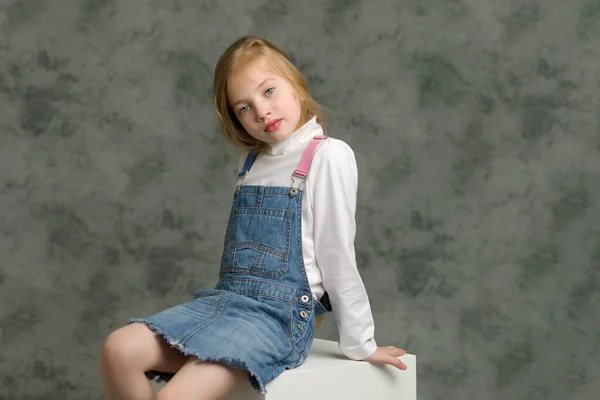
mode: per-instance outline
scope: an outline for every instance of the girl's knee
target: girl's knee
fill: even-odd
[[[102,347],[101,354],[101,358],[104,362],[113,363],[119,363],[122,361],[128,359],[127,354],[129,351],[126,346],[123,339],[118,331],[114,331],[107,337]]]
[[[128,362],[130,360],[135,359],[136,355],[139,351],[139,344],[143,341],[139,341],[139,336],[140,327],[134,327],[133,324],[118,329],[109,334],[103,345],[101,353],[101,357],[106,362],[123,364]]]

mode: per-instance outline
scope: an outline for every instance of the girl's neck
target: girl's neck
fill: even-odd
[[[320,129],[320,125],[316,121],[316,117],[313,117],[290,135],[290,136],[281,142],[274,144],[269,144],[265,150],[268,155],[274,156],[281,155],[288,151],[292,149],[296,143],[301,142],[306,138],[311,137],[318,134],[316,131]]]

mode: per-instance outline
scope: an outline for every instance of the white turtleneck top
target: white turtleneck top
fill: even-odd
[[[373,354],[377,347],[374,337],[374,323],[366,290],[357,268],[354,244],[356,225],[355,221],[358,175],[355,157],[351,147],[341,140],[329,137],[317,147],[303,190],[302,217],[302,249],[306,273],[314,299],[319,299],[327,290],[340,336],[340,348],[350,359],[361,360]],[[292,174],[297,167],[306,148],[314,136],[323,135],[323,130],[314,117],[284,141],[270,146],[265,151],[261,151],[243,181],[243,185],[290,186]],[[243,152],[239,159],[238,172],[242,169],[247,153]]]

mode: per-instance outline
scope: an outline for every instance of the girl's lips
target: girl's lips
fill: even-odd
[[[280,125],[281,121],[281,119],[278,119],[268,124],[265,129],[266,132],[272,132],[276,130]]]

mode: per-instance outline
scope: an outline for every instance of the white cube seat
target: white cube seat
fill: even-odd
[[[300,367],[286,371],[266,386],[267,394],[260,394],[248,385],[243,386],[227,397],[227,400],[310,400],[314,399],[351,400],[416,400],[416,356],[409,354],[399,357],[408,367],[407,371],[402,371],[391,365],[378,365],[348,359],[340,350],[337,342],[319,339],[315,339],[308,357]]]

